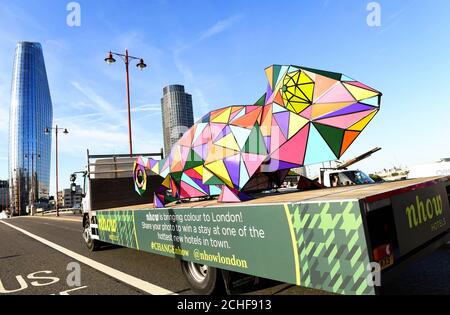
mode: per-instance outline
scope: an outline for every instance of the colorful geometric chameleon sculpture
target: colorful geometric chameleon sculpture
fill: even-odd
[[[147,175],[147,170],[164,178],[160,189],[155,192],[154,205],[159,208],[174,200],[219,195],[219,202],[238,202],[249,198],[245,192],[270,188],[275,183],[280,184],[291,168],[339,159],[378,112],[382,94],[374,89],[339,73],[294,66],[273,65],[265,70],[268,81],[267,92],[253,105],[230,106],[210,112],[193,125],[173,147],[168,157],[159,161],[150,159],[138,158],[134,166],[135,189],[141,194],[145,191]]]

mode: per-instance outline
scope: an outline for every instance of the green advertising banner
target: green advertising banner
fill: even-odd
[[[140,250],[204,264],[214,267],[280,281],[339,293],[362,294],[373,294],[373,288],[368,287],[366,279],[367,275],[365,271],[369,262],[360,210],[357,202],[337,202],[335,203],[311,203],[256,205],[228,206],[201,208],[176,208],[116,211],[96,211],[100,240],[107,242]]]

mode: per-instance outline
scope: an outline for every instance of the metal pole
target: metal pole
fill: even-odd
[[[56,216],[59,217],[58,197],[58,125],[56,125],[56,130],[55,128],[56,136],[56,198],[55,196],[56,200],[55,206],[56,208]]]
[[[32,178],[31,185],[32,185],[31,189],[32,193],[32,197],[30,209],[31,216],[33,216],[34,207],[35,197],[35,189],[34,172],[34,154],[32,154]]]
[[[130,156],[131,158],[133,153],[132,144],[132,140],[131,121],[131,113],[130,96],[129,77],[129,60],[128,49],[126,49],[125,59],[126,73],[126,85],[128,112],[128,122],[129,136]]]
[[[22,215],[21,214],[21,179],[20,181],[21,173],[19,168],[18,186],[18,216]]]

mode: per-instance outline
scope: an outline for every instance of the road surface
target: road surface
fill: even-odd
[[[81,237],[81,217],[66,216],[61,218],[45,217],[21,217],[0,221],[0,294],[29,294],[33,295],[50,294],[73,295],[77,294],[90,295],[106,295],[123,294],[127,295],[144,294],[173,294],[188,295],[193,294],[183,276],[178,262],[171,258],[119,247],[111,246],[94,253],[87,249]],[[413,265],[389,283],[383,284],[382,294],[450,294],[450,246],[444,246],[429,257]],[[267,287],[256,291],[243,293],[250,294],[275,295],[310,294],[327,294],[323,292],[284,284],[262,284]]]

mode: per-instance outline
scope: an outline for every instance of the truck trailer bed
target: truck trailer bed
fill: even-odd
[[[172,203],[165,206],[169,208],[195,208],[221,206],[225,205],[229,207],[247,205],[256,205],[276,203],[305,202],[325,202],[345,200],[357,200],[368,199],[372,201],[377,199],[377,197],[383,196],[387,197],[392,194],[397,193],[405,189],[411,189],[411,186],[422,187],[446,179],[442,177],[430,177],[426,178],[414,179],[391,182],[387,182],[365,185],[348,186],[331,188],[327,188],[305,191],[299,191],[295,189],[288,189],[273,193],[263,193],[253,194],[254,199],[240,203],[230,203],[228,204],[220,203],[216,200],[193,201],[177,203]],[[127,210],[131,209],[136,210],[153,208],[153,204],[145,204],[114,208],[109,208],[106,210]]]
[[[450,177],[431,177],[427,178],[363,185],[320,189],[307,191],[281,190],[277,193],[256,194],[252,200],[240,203],[220,203],[216,200],[193,201],[168,204],[166,208],[154,209],[152,204],[133,205],[90,212],[90,218],[93,237],[101,241],[174,258],[231,272],[264,278],[342,294],[376,294],[379,288],[367,279],[373,276],[372,269],[382,270],[384,275],[394,272],[409,261],[427,253],[448,241],[450,236]]]

